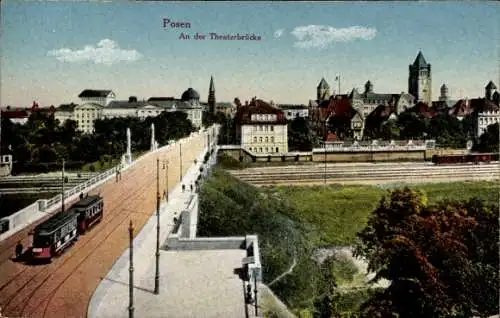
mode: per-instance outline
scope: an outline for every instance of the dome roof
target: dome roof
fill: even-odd
[[[182,95],[181,100],[184,101],[195,100],[199,100],[200,98],[200,96],[198,92],[192,88],[188,88]]]

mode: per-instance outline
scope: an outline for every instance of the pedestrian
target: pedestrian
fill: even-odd
[[[186,191],[185,190],[185,186],[186,185],[182,184],[182,192]]]
[[[191,182],[190,189],[192,193],[193,190],[193,184]]]
[[[82,193],[80,193],[79,198],[81,201],[84,197],[83,191]]]
[[[16,255],[16,259],[19,260],[22,254],[23,250],[23,246],[21,242],[22,241],[18,241],[18,243],[17,243],[15,251]]]

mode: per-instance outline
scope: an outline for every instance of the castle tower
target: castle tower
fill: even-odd
[[[440,89],[440,94],[439,101],[443,101],[447,102],[449,98],[448,93],[448,89],[446,85],[444,84],[443,84]]]
[[[331,95],[330,90],[330,88],[328,84],[324,78],[322,78],[317,88],[317,100],[320,101],[329,99],[330,95]]]
[[[493,82],[491,81],[490,81],[485,88],[485,98],[490,101],[494,100],[493,99],[493,95],[495,92],[497,88]]]
[[[209,111],[211,114],[215,114],[216,110],[216,106],[215,89],[213,78],[213,76],[211,76],[209,87],[208,104]]]
[[[432,92],[431,69],[431,64],[426,62],[423,55],[420,50],[413,64],[409,66],[409,71],[408,92],[415,97],[415,102],[419,102],[421,101],[431,106],[432,98]]]
[[[368,80],[365,84],[365,93],[373,93],[373,83],[372,85],[371,81]]]

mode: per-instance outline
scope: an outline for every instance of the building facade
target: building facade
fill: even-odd
[[[249,104],[239,108],[235,116],[236,128],[236,135],[243,149],[258,154],[280,154],[288,152],[288,145],[287,122],[286,118],[282,111],[261,100],[254,98]]]
[[[77,123],[77,129],[82,132],[88,134],[92,134],[94,131],[94,121],[103,117],[103,106],[99,104],[93,103],[85,103],[80,105],[79,105],[74,108],[74,119]]]
[[[409,65],[409,73],[408,88],[408,92],[415,97],[415,102],[423,102],[431,106],[432,100],[432,85],[431,68],[431,64],[427,63],[421,51],[420,50],[413,64]]]

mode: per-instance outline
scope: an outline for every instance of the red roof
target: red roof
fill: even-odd
[[[449,114],[453,116],[466,116],[471,114],[475,112],[498,111],[499,107],[492,102],[484,98],[475,98],[477,99],[464,100],[460,100],[450,109]]]
[[[238,109],[235,116],[235,119],[238,124],[263,123],[271,123],[268,121],[261,121],[251,120],[251,115],[258,114],[268,114],[277,115],[277,120],[273,123],[287,124],[286,118],[283,112],[279,109],[259,99],[253,99],[247,106],[243,106]]]
[[[27,111],[23,110],[10,110],[6,111],[1,111],[1,116],[7,118],[11,119],[20,118],[26,118],[29,116]]]
[[[425,103],[423,102],[418,102],[415,106],[409,109],[409,111],[417,114],[427,118],[431,118],[435,117],[438,113],[437,111]]]

